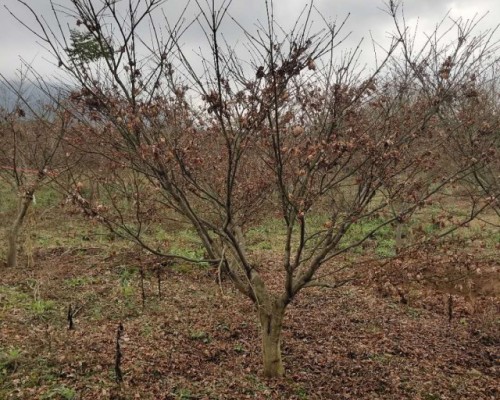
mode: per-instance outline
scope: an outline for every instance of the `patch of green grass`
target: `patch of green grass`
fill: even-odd
[[[70,278],[65,280],[64,283],[67,287],[72,288],[77,288],[85,286],[91,283],[92,283],[93,279],[90,277],[73,277],[75,278]]]
[[[191,331],[189,335],[189,338],[192,340],[196,340],[201,341],[206,344],[209,343],[210,343],[210,339],[209,334],[203,331]]]
[[[151,234],[157,242],[165,242],[171,239],[171,235],[165,230],[160,226],[152,233]]]
[[[354,244],[362,240],[373,232],[368,240],[372,240],[376,242],[375,250],[378,255],[385,256],[391,256],[395,254],[394,228],[390,224],[384,225],[384,220],[380,218],[373,218],[371,219],[364,219],[352,225],[341,241],[339,247],[341,248],[345,248]],[[362,253],[364,250],[362,246],[358,246],[353,251],[357,253]]]
[[[17,287],[3,286],[0,285],[0,297],[2,309],[7,309],[11,307],[24,307],[25,304],[31,300],[29,295],[21,291]]]
[[[35,359],[35,361],[30,370],[30,378],[27,382],[26,386],[39,386],[44,384],[51,385],[57,381],[59,377],[58,371],[58,367],[53,359],[46,356],[40,356]]]
[[[173,393],[173,396],[174,394],[176,400],[189,400],[194,399],[196,398],[192,392],[188,389],[184,388],[176,388]]]
[[[193,230],[189,229],[181,229],[174,231],[165,230],[161,226],[149,233],[150,239],[158,244],[156,246],[164,251],[173,254],[189,258],[198,259],[202,259],[204,252],[199,238]]]
[[[257,249],[266,250],[273,250],[273,244],[270,242],[266,241],[262,241],[257,246],[253,246]]]
[[[217,324],[216,328],[217,330],[229,332],[230,330],[229,324],[222,322],[218,324]]]
[[[435,234],[440,230],[440,227],[435,223],[427,223],[422,226],[423,231],[426,235],[430,235]]]
[[[15,189],[11,186],[10,186],[4,181],[0,179],[0,197],[2,200],[0,203],[0,213],[9,213],[13,211],[17,208],[19,198]]]
[[[201,247],[197,248],[193,248],[173,246],[170,250],[170,254],[176,255],[190,259],[197,260],[202,260],[204,257],[204,251]],[[201,266],[205,266],[208,264],[206,263],[199,263],[197,265]]]
[[[238,343],[236,344],[235,344],[233,348],[235,352],[240,354],[245,352],[245,349],[243,345],[244,344]]]
[[[194,271],[194,266],[191,264],[178,263],[171,266],[171,270],[177,273],[186,274],[188,274]]]
[[[262,382],[258,376],[251,374],[250,374],[246,376],[247,379],[257,391],[268,391],[270,390],[268,386],[263,382]]]
[[[46,209],[47,207],[56,206],[61,202],[61,194],[59,193],[53,188],[49,186],[43,186],[38,190],[36,191],[35,196],[34,203],[33,205],[35,208]]]
[[[138,268],[134,266],[130,266],[122,265],[123,266],[119,266],[119,270],[118,275],[119,273],[120,286],[122,287],[130,285],[130,283],[134,278],[134,276],[138,273],[139,269]]]
[[[12,287],[0,286],[0,298],[2,301],[2,308],[0,308],[0,316],[2,311],[8,312],[13,309],[22,309],[28,312],[35,317],[44,318],[48,316],[55,308],[56,303],[51,300],[45,300],[38,298],[35,299],[31,296],[21,291],[17,288]]]
[[[260,223],[262,224],[253,227],[246,232],[246,238],[248,247],[255,250],[277,250],[282,247],[285,236],[285,232],[282,220],[274,218],[270,218]]]
[[[189,259],[198,260],[202,260],[206,258],[204,249],[199,238],[193,230],[189,229],[181,229],[174,231],[165,230],[160,226],[155,230],[148,233],[151,241],[156,242],[157,248],[164,252]],[[172,268],[178,272],[191,272],[193,268],[208,267],[208,263],[198,263],[184,267],[181,259],[179,263]]]
[[[136,289],[133,285],[133,281],[139,270],[136,266],[121,266],[119,270],[119,292],[123,300],[127,315],[128,314],[134,314],[138,312],[136,301]]]
[[[135,289],[134,288],[130,283],[131,282],[126,282],[121,284],[121,292],[125,299],[129,300],[133,297],[135,293]]]
[[[392,257],[396,255],[396,241],[392,238],[383,238],[379,240],[378,239],[377,245],[375,249],[375,252],[378,256],[383,257]]]
[[[103,312],[103,307],[98,304],[96,304],[89,310],[90,318],[96,321],[99,321],[105,318],[105,314]]]
[[[500,245],[500,232],[490,232],[486,237],[486,245],[491,248],[491,247],[495,248]]]
[[[153,327],[147,323],[146,323],[141,326],[141,335],[145,337],[151,337],[153,333]]]
[[[44,317],[50,312],[55,309],[55,302],[51,300],[45,300],[40,299],[32,301],[29,305],[29,308],[32,313],[37,317]]]
[[[22,355],[22,349],[15,347],[11,347],[6,349],[0,349],[0,375],[7,375],[8,373],[15,372],[19,365]]]
[[[414,319],[418,319],[421,317],[422,311],[416,308],[411,307],[407,307],[406,311],[408,316],[409,316]]]
[[[57,386],[51,389],[45,394],[40,398],[43,400],[54,400],[52,399],[71,400],[76,399],[77,394],[75,390],[64,385],[60,385],[62,386]]]
[[[301,386],[296,389],[296,393],[297,397],[301,400],[307,400],[308,398],[308,393],[306,389],[303,387]]]

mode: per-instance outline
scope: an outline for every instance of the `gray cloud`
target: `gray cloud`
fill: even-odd
[[[8,7],[30,26],[34,26],[33,19],[16,0],[0,0],[0,73],[12,78],[21,64],[20,57],[33,65],[38,72],[49,75],[57,72],[50,55],[38,44],[36,38],[22,26],[9,14],[4,6]],[[383,10],[385,6],[382,0],[316,0],[315,4],[322,16],[328,20],[341,20],[350,12],[350,16],[344,32],[353,32],[345,46],[354,46],[362,37],[369,38],[371,34],[378,41],[383,43],[389,32],[393,30],[391,19]],[[454,0],[406,0],[404,7],[407,20],[414,25],[418,19],[420,30],[430,32],[438,21],[449,11],[451,16],[456,17],[472,18],[476,14],[481,15],[490,10],[490,13],[481,24],[482,29],[494,26],[500,18],[500,2],[496,0]],[[234,0],[230,9],[231,16],[248,29],[253,30],[258,20],[265,22],[265,11],[264,0]],[[284,29],[288,29],[307,3],[303,0],[275,0],[275,16]],[[204,39],[200,29],[195,27],[182,39],[186,49],[203,47]],[[178,16],[186,4],[186,0],[169,0],[163,7],[164,12],[172,21]],[[30,5],[50,22],[54,22],[51,13],[50,0],[27,0]],[[234,22],[228,19],[223,28],[225,37],[230,43],[243,40],[240,30]],[[185,18],[190,19],[195,15],[196,5],[192,2]],[[63,24],[75,24],[70,18],[63,18]],[[57,4],[68,5],[69,0],[57,0]],[[162,25],[162,16],[158,13],[158,26]],[[366,44],[365,51],[369,53],[371,48]],[[316,14],[315,21],[319,21],[320,17]]]

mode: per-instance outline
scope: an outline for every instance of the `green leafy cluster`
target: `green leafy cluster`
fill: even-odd
[[[81,32],[77,30],[71,30],[70,35],[71,47],[66,50],[68,55],[72,61],[83,63],[88,63],[97,61],[102,58],[109,58],[112,54],[112,47],[108,44],[103,44],[93,36],[91,32]]]

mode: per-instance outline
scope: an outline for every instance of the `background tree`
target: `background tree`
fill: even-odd
[[[401,43],[402,59],[397,62],[397,69],[402,73],[412,75],[413,82],[428,99],[443,99],[436,104],[437,131],[447,136],[447,145],[443,148],[440,164],[445,170],[450,164],[462,169],[463,163],[475,162],[474,169],[461,180],[461,197],[474,207],[484,196],[489,197],[492,210],[498,215],[500,188],[498,184],[500,169],[498,153],[500,146],[498,127],[498,60],[496,53],[500,47],[495,38],[499,26],[474,34],[483,17],[467,20],[449,18],[450,25],[445,24],[446,19],[442,20],[436,29],[435,34],[428,36],[418,47],[416,41],[419,36],[406,22],[403,15],[401,2],[389,1],[388,11],[395,23],[395,39]]]
[[[436,56],[435,64],[449,69],[445,87],[424,85],[408,54],[409,43],[407,35],[399,33],[381,63],[369,74],[357,68],[357,49],[336,61],[343,23],[324,23],[321,29],[313,22],[314,6],[306,7],[291,30],[284,33],[275,19],[272,2],[266,2],[267,21],[253,32],[241,27],[248,40],[249,61],[223,39],[221,30],[228,16],[230,0],[217,7],[214,2],[198,3],[199,15],[195,22],[204,30],[211,54],[201,60],[203,69],[199,71],[182,48],[181,33],[192,25],[165,21],[167,36],[163,38],[153,14],[163,2],[158,0],[120,2],[72,0],[70,9],[54,12],[57,22],[62,14],[72,16],[88,41],[101,50],[98,58],[84,56],[75,46],[69,47],[61,23],[58,35],[32,11],[40,29],[31,29],[53,54],[58,65],[71,76],[77,87],[69,94],[65,109],[76,119],[71,142],[105,160],[107,177],[99,181],[109,194],[104,204],[96,204],[75,191],[74,196],[84,210],[119,234],[130,238],[155,254],[167,257],[179,257],[148,243],[144,235],[145,208],[156,213],[175,213],[196,232],[207,257],[189,260],[210,262],[228,274],[238,289],[254,303],[261,328],[264,375],[271,377],[284,375],[280,346],[285,310],[301,290],[313,286],[340,287],[356,277],[358,271],[341,256],[359,248],[385,226],[403,222],[461,180],[482,169],[486,155],[458,158],[444,170],[440,159],[455,132],[442,129],[442,111],[450,102],[451,90],[463,82],[468,71],[480,66],[496,47],[458,21],[460,36]],[[259,263],[258,257],[247,250],[247,231],[262,219],[277,216],[284,233],[280,261],[272,271]],[[492,204],[491,198],[477,198],[469,214],[438,233],[439,237],[469,221]],[[372,221],[372,229],[357,236],[349,234],[366,221]],[[149,42],[139,35],[141,24],[149,24],[153,39]],[[133,213],[128,213],[122,196],[131,198]],[[394,4],[389,9],[398,29],[398,17]],[[471,42],[463,52],[463,37]],[[454,70],[451,64],[465,66]],[[479,51],[482,57],[470,57]]]
[[[5,79],[1,82],[3,90],[11,91],[18,96],[17,102],[12,105],[10,110],[0,108],[0,177],[11,186],[19,200],[15,217],[11,224],[8,237],[8,251],[6,263],[8,267],[17,267],[17,245],[19,235],[29,209],[35,198],[35,194],[42,186],[50,183],[60,172],[62,156],[61,152],[64,136],[69,125],[70,115],[60,112],[57,106],[43,105],[28,102],[22,91],[22,86],[27,80],[24,72],[21,77],[21,83],[18,88]]]

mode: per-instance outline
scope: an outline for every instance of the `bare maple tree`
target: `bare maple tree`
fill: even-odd
[[[164,31],[154,16],[164,2],[160,0],[113,2],[109,1],[71,0],[68,8],[53,10],[58,22],[62,15],[73,17],[78,34],[68,34],[62,24],[51,28],[24,2],[38,23],[38,29],[24,23],[54,55],[57,65],[71,76],[76,85],[64,107],[78,120],[69,142],[101,158],[107,175],[99,178],[109,192],[106,204],[92,202],[77,191],[73,195],[85,211],[122,236],[128,237],[159,256],[179,257],[149,244],[143,234],[145,217],[163,209],[181,216],[195,231],[207,257],[188,260],[210,262],[229,275],[236,288],[254,302],[261,327],[264,375],[271,377],[284,375],[281,351],[281,335],[286,308],[302,289],[314,286],[337,288],[352,280],[357,272],[341,256],[362,246],[382,228],[406,221],[449,187],[479,172],[490,153],[472,158],[456,154],[456,162],[443,169],[445,150],[455,131],[442,127],[449,119],[447,111],[453,91],[496,47],[458,20],[460,35],[432,59],[434,71],[438,67],[436,82],[424,82],[409,53],[410,41],[398,24],[397,7],[391,4],[389,10],[396,23],[396,38],[370,74],[357,68],[358,49],[336,57],[345,37],[341,32],[345,22],[317,24],[315,7],[307,6],[289,31],[284,32],[275,19],[272,1],[264,1],[268,19],[253,31],[240,26],[248,41],[244,55],[226,42],[221,31],[229,17],[230,3],[196,2],[199,13],[194,25],[164,21]],[[269,270],[247,247],[247,231],[270,216],[276,219],[284,233],[276,269]],[[202,70],[195,66],[181,44],[184,30],[197,25],[204,30],[211,56],[202,56]],[[477,196],[469,214],[449,227],[455,230],[491,205],[493,200]],[[375,221],[373,228],[354,240],[348,234],[364,221]],[[149,26],[151,41],[140,35],[143,25]],[[127,204],[121,201],[124,196],[132,200]],[[484,58],[470,56],[480,51]],[[464,49],[464,37],[470,44]]]
[[[449,15],[440,22],[434,32],[428,35],[422,43],[417,45],[418,32],[407,24],[404,17],[402,1],[388,1],[387,6],[388,12],[395,22],[395,37],[402,45],[401,59],[395,62],[400,74],[412,75],[415,85],[428,99],[442,99],[436,104],[437,132],[446,135],[447,143],[442,150],[440,163],[444,169],[451,164],[456,168],[474,164],[470,174],[466,174],[461,181],[461,188],[464,195],[474,207],[478,201],[487,197],[492,210],[499,216],[500,192],[499,180],[500,168],[498,153],[500,146],[500,136],[497,128],[499,120],[498,85],[499,47],[498,38],[498,26],[476,33],[478,26],[485,16],[465,20],[461,18],[453,19]]]
[[[29,209],[35,199],[35,194],[42,186],[50,183],[61,171],[61,153],[64,135],[68,127],[70,115],[59,112],[58,107],[47,104],[43,105],[28,101],[22,90],[23,84],[27,83],[27,71],[22,71],[20,85],[15,85],[3,77],[2,89],[10,91],[17,96],[17,101],[11,105],[9,109],[0,109],[0,176],[13,190],[18,197],[17,211],[8,232],[8,250],[6,263],[8,267],[17,267],[18,242],[19,235]]]

